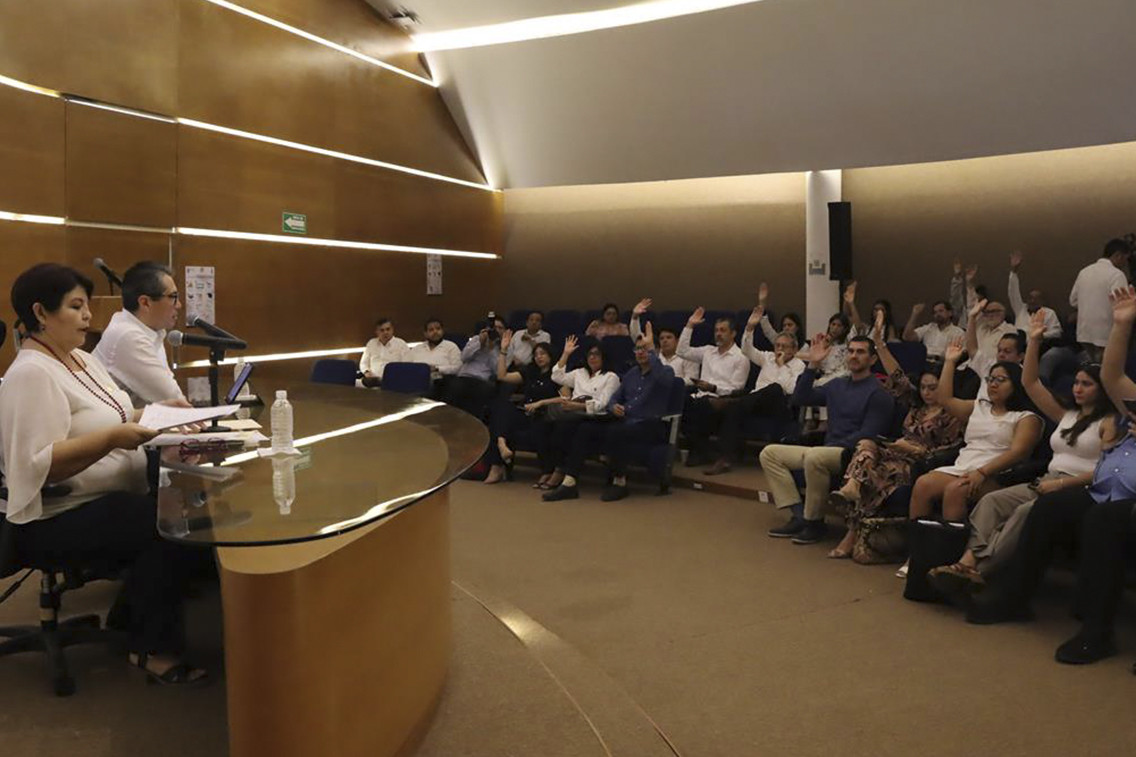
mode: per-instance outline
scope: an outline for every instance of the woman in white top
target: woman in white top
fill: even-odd
[[[972,529],[966,551],[956,564],[933,569],[930,574],[933,584],[949,595],[973,591],[984,583],[983,576],[994,572],[1013,553],[1022,526],[1034,501],[1041,495],[1090,484],[1101,452],[1101,423],[1115,411],[1101,383],[1099,365],[1085,365],[1075,375],[1072,403],[1062,404],[1039,380],[1040,347],[1045,333],[1045,314],[1039,311],[1031,319],[1023,376],[1025,390],[1041,412],[1058,425],[1050,439],[1053,455],[1045,475],[1030,483],[1013,486],[987,494],[979,502],[970,516]]]
[[[946,411],[968,423],[963,446],[954,465],[941,467],[917,479],[911,497],[910,516],[913,520],[930,516],[935,503],[941,501],[944,520],[960,522],[966,519],[969,506],[998,486],[993,476],[1028,457],[1040,438],[1043,421],[1032,411],[1022,383],[1020,366],[1007,362],[995,363],[987,377],[989,400],[964,400],[953,397],[953,380],[955,367],[963,352],[962,341],[957,339],[946,350],[936,398]]]
[[[553,368],[552,380],[561,385],[561,403],[550,408],[549,416],[553,423],[548,451],[554,467],[554,474],[545,484],[553,488],[542,496],[547,501],[578,498],[576,478],[589,452],[589,440],[595,424],[608,419],[607,405],[619,387],[620,379],[615,373],[605,369],[603,351],[597,346],[592,346],[587,353],[585,366],[571,371],[566,370],[568,359],[579,346],[576,336],[568,336],[559,360]]]
[[[0,386],[0,463],[9,493],[4,510],[18,555],[31,564],[110,564],[128,567],[127,576],[107,624],[128,631],[130,659],[154,680],[171,685],[203,682],[207,674],[180,661],[180,608],[185,586],[201,553],[159,538],[156,528],[156,500],[147,494],[146,459],[139,446],[157,434],[135,422],[141,414],[98,361],[82,349],[90,324],[89,298],[93,283],[74,270],[51,262],[34,266],[19,276],[12,287],[12,306],[29,333]],[[46,496],[44,487],[67,490],[63,496]]]

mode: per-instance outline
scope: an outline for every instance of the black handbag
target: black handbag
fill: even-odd
[[[928,579],[928,572],[934,568],[955,563],[964,553],[969,537],[969,524],[951,523],[920,519],[912,522],[908,530],[909,568],[903,597],[912,601],[929,602],[944,601],[944,597],[932,587]]]

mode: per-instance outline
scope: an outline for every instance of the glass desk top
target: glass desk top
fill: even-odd
[[[164,461],[159,474],[158,529],[165,538],[194,545],[249,546],[294,543],[335,536],[389,516],[449,484],[481,457],[489,441],[486,426],[465,412],[437,402],[398,393],[305,382],[279,382],[293,406],[295,445],[300,455],[263,457],[255,451],[230,452],[211,460]],[[265,435],[270,437],[270,399],[258,417]]]

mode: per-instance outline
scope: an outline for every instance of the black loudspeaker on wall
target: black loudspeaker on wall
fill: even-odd
[[[850,280],[854,278],[852,260],[852,207],[850,202],[828,202],[830,255],[829,276],[830,280]]]

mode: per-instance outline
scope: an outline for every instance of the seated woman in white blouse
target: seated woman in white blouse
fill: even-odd
[[[98,361],[81,349],[89,330],[91,281],[72,269],[50,262],[28,268],[12,285],[12,306],[29,332],[0,387],[0,463],[8,490],[5,513],[18,555],[31,562],[110,564],[130,569],[107,623],[128,632],[130,659],[152,679],[163,684],[188,684],[206,681],[206,672],[181,662],[181,605],[185,587],[203,553],[161,539],[156,530],[156,500],[147,494],[146,457],[140,446],[158,433],[135,423],[141,414]],[[65,496],[47,498],[40,493],[48,484],[67,488]]]
[[[606,410],[607,404],[620,385],[619,376],[605,368],[602,350],[596,345],[588,350],[585,366],[566,372],[566,365],[570,355],[579,347],[576,336],[568,336],[559,360],[553,368],[551,379],[562,387],[562,402],[550,409],[549,416],[553,423],[548,451],[554,466],[554,474],[545,484],[553,489],[542,496],[545,501],[578,498],[576,478],[589,451],[586,446],[587,436],[581,432],[581,424],[607,419]]]

